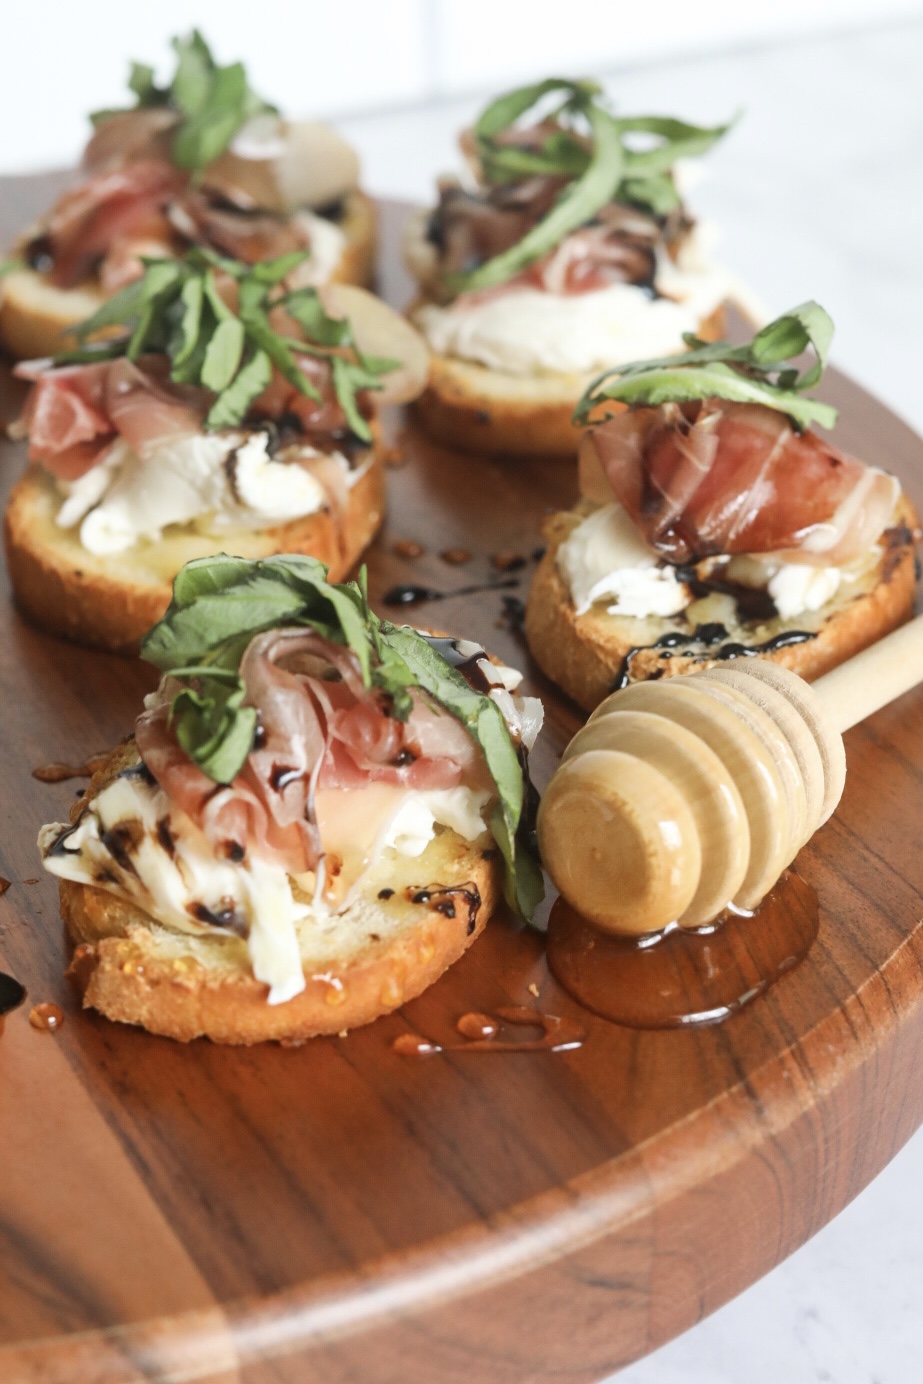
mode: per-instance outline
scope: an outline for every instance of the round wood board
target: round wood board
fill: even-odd
[[[0,1044],[0,1377],[2,1381],[308,1381],[324,1384],[570,1384],[597,1380],[693,1324],[771,1268],[838,1212],[883,1167],[923,1119],[923,942],[918,822],[923,806],[923,694],[910,694],[847,736],[849,779],[841,808],[797,862],[821,897],[821,934],[806,963],[724,1026],[635,1033],[586,1016],[588,1041],[575,1052],[503,1055],[454,1052],[419,1061],[395,1055],[390,1042],[407,1029],[444,1039],[462,1011],[522,1003],[566,1016],[580,1014],[547,974],[541,937],[498,915],[466,957],[420,999],[366,1029],[294,1048],[223,1049],[201,1041],[185,1047],[81,1012],[63,977],[67,957],[53,879],[41,873],[34,841],[40,823],[64,817],[75,783],[40,784],[30,770],[54,760],[79,761],[127,732],[154,677],[142,664],[78,650],[33,632],[4,599],[0,605],[3,807],[0,870],[13,884],[0,900],[0,965],[27,984],[30,1002],[9,1017]],[[492,579],[491,554],[534,552],[544,514],[575,497],[574,465],[466,457],[436,449],[408,425],[397,436],[405,464],[389,471],[389,522],[368,557],[373,598],[399,580],[449,589]],[[420,618],[483,642],[526,671],[548,714],[534,765],[542,785],[580,717],[532,667],[519,634],[502,618],[502,597],[527,592],[529,566],[519,588],[420,607]],[[823,392],[843,410],[837,441],[896,472],[923,510],[923,443],[860,388],[831,371]],[[5,240],[55,189],[47,178],[1,182]],[[397,251],[401,207],[383,207],[383,287],[394,302],[410,296]],[[67,1020],[56,1035],[29,1027],[29,1003],[57,1001]],[[3,443],[0,476],[7,487],[22,467],[22,446]],[[397,539],[417,540],[427,551],[412,562],[393,554]],[[471,562],[452,568],[437,555],[452,546],[471,550]]]

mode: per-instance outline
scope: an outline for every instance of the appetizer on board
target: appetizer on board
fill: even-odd
[[[919,536],[918,517],[895,476],[848,455],[811,428],[834,426],[837,410],[805,395],[821,378],[834,326],[820,305],[809,301],[772,322],[743,347],[688,338],[686,354],[632,364],[600,376],[582,398],[576,417],[584,424],[612,402],[623,410],[589,428],[581,442],[579,464],[581,499],[574,511],[553,515],[546,526],[547,548],[530,591],[525,626],[530,649],[545,672],[584,708],[593,709],[610,692],[638,679],[669,676],[737,657],[762,654],[811,680],[846,659],[910,616],[914,597],[914,549]],[[800,375],[795,360],[811,346],[817,360]]]
[[[413,398],[425,382],[428,362],[424,342],[403,317],[357,286],[291,287],[304,251],[252,267],[195,249],[183,259],[149,262],[144,276],[108,302],[75,332],[82,341],[95,341],[59,358],[16,367],[33,384],[13,434],[28,438],[29,467],[11,492],[5,523],[7,560],[16,600],[27,615],[50,632],[101,648],[130,650],[169,604],[172,580],[187,560],[220,552],[253,557],[301,551],[324,561],[337,579],[346,574],[380,526],[383,510],[383,462],[377,414],[380,404]],[[109,330],[120,333],[115,339],[94,340]]]
[[[80,180],[15,244],[0,291],[0,342],[19,359],[50,355],[62,348],[62,333],[96,311],[102,301],[141,275],[143,257],[180,255],[190,246],[203,247],[251,263],[299,250],[306,251],[298,283],[314,286],[328,281],[370,283],[373,270],[375,227],[372,203],[358,188],[358,159],[351,147],[323,123],[290,121],[250,89],[242,63],[218,66],[201,34],[173,40],[177,67],[169,86],[158,87],[151,67],[133,63],[129,83],[136,104],[129,109],[97,111],[91,117],[95,130],[84,152]]]
[[[410,314],[428,340],[434,356],[430,385],[417,407],[428,429],[441,441],[467,449],[528,455],[573,454],[579,444],[572,411],[594,374],[615,363],[681,350],[685,331],[705,337],[721,335],[723,302],[738,291],[730,275],[709,262],[701,230],[683,204],[675,177],[677,161],[706,153],[729,127],[699,128],[665,116],[617,117],[607,109],[594,82],[550,79],[497,98],[460,141],[471,166],[469,181],[443,180],[436,209],[420,213],[409,225],[404,251],[422,294]]]
[[[298,555],[253,562],[222,556],[192,562],[178,574],[172,606],[143,642],[142,655],[164,675],[127,741],[114,752],[73,808],[72,822],[45,826],[38,839],[46,868],[60,878],[61,910],[76,948],[71,970],[88,1005],[107,1016],[185,1041],[204,1034],[226,1044],[301,1038],[353,1028],[397,1008],[431,984],[475,939],[501,898],[527,917],[542,895],[541,873],[530,849],[532,827],[527,757],[542,722],[541,702],[515,696],[520,674],[491,660],[480,646],[381,622],[369,608],[363,584],[329,585],[322,564]]]

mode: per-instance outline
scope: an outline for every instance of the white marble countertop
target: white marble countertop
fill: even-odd
[[[835,361],[923,433],[923,276],[920,271],[923,242],[923,8],[918,21],[861,32],[649,67],[610,76],[608,86],[623,110],[660,110],[707,123],[745,107],[741,125],[709,160],[706,176],[690,198],[698,211],[721,224],[723,255],[774,313],[811,296],[827,305],[837,324]],[[917,1384],[923,1375],[923,1130],[868,1189],[831,1225],[759,1283],[685,1335],[618,1375],[618,1384]],[[429,198],[435,173],[455,167],[454,133],[482,104],[478,97],[339,122],[362,151],[368,185],[377,192],[419,201]]]

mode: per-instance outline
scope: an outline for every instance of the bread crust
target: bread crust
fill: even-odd
[[[77,342],[68,329],[92,315],[107,298],[94,279],[71,289],[57,288],[46,275],[30,269],[13,271],[5,276],[0,287],[0,344],[17,359],[44,358],[76,346]],[[377,239],[375,203],[363,192],[355,190],[344,198],[343,215],[337,223],[347,239],[342,254],[330,281],[370,286],[373,282]]]
[[[592,712],[611,691],[630,649],[649,644],[671,629],[688,630],[681,618],[644,620],[608,615],[600,607],[578,616],[557,564],[557,551],[580,517],[572,512],[553,515],[545,525],[546,552],[537,568],[527,604],[524,630],[531,653],[545,673],[584,710]],[[766,622],[752,638],[742,634],[740,642],[760,644],[785,629],[818,629],[815,638],[771,651],[764,656],[811,681],[871,644],[912,615],[915,591],[915,544],[920,525],[910,501],[902,495],[895,527],[889,530],[881,561],[856,595],[844,600],[839,596],[818,611],[792,620]],[[707,656],[683,654],[681,647],[667,650],[644,647],[632,658],[632,680],[669,677],[718,665],[721,661]]]
[[[4,522],[7,563],[16,603],[28,618],[48,632],[83,645],[117,652],[136,653],[140,638],[164,613],[172,596],[172,579],[187,559],[223,552],[254,559],[280,553],[303,553],[317,558],[329,566],[330,581],[342,580],[379,529],[384,513],[384,469],[377,428],[371,463],[350,489],[344,514],[336,518],[328,509],[270,528],[229,530],[218,539],[180,530],[177,536],[104,558],[84,550],[74,530],[60,530],[53,521],[62,503],[53,478],[43,467],[32,464],[12,489]]]
[[[143,1026],[146,1030],[184,1042],[204,1036],[217,1043],[244,1045],[270,1040],[292,1043],[361,1026],[401,1006],[431,985],[476,940],[501,898],[500,856],[487,836],[469,844],[451,832],[442,832],[435,860],[432,846],[414,863],[416,891],[435,886],[476,888],[478,903],[457,907],[451,917],[436,907],[440,900],[408,902],[406,888],[374,906],[379,918],[398,908],[408,915],[406,923],[382,936],[375,932],[357,949],[333,963],[325,956],[322,968],[305,967],[305,989],[293,999],[276,1007],[267,1004],[268,986],[253,977],[242,940],[223,936],[191,937],[168,931],[135,905],[105,890],[63,879],[60,883],[60,910],[75,948],[68,974],[80,990],[85,1008],[94,1008],[111,1020]],[[116,773],[139,759],[132,740],[117,748],[91,781],[88,797],[99,791]],[[426,877],[430,868],[438,869],[438,880]]]
[[[515,375],[455,357],[432,355],[429,385],[413,407],[426,431],[439,442],[464,451],[504,453],[513,456],[574,456],[582,432],[572,422],[573,413],[584,391],[599,373]],[[725,316],[721,307],[699,326],[699,335],[705,340],[717,340],[724,330]],[[620,405],[607,402],[607,413],[619,411]]]

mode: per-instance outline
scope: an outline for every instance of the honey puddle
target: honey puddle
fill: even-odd
[[[819,921],[816,890],[788,870],[752,914],[727,912],[707,928],[683,929],[674,924],[661,932],[630,937],[607,933],[590,924],[559,897],[550,914],[547,943],[548,964],[557,981],[583,1007],[612,1022],[635,1028],[652,1029],[718,1022],[737,1012],[805,958],[816,937]]]

